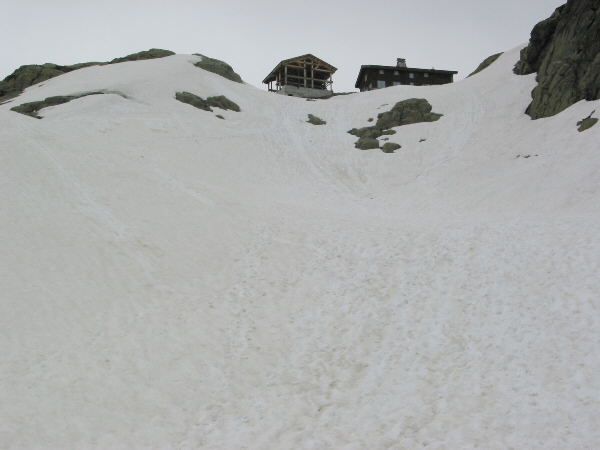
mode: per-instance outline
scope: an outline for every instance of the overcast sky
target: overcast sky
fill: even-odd
[[[180,53],[201,53],[227,61],[249,83],[262,88],[261,81],[280,60],[310,52],[338,68],[334,78],[334,91],[352,91],[361,64],[394,65],[397,57],[405,57],[409,67],[417,67],[458,70],[457,80],[463,78],[490,54],[510,49],[528,41],[531,28],[567,0],[363,0],[306,0],[290,2],[283,0],[102,0],[0,0],[0,13],[3,19],[0,28],[0,80],[21,65],[49,62],[68,64],[87,61],[103,61],[153,47],[168,49]]]

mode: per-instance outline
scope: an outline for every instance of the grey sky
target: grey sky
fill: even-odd
[[[288,2],[277,0],[234,1],[220,0],[103,0],[0,0],[0,10],[4,19],[0,32],[2,51],[0,55],[0,80],[21,65],[48,62],[67,64],[94,60],[103,61],[153,47],[164,48],[180,53],[198,52],[227,61],[247,82],[262,88],[261,81],[279,60],[310,52],[339,68],[334,77],[334,91],[353,91],[360,64],[394,65],[397,56],[406,58],[409,67],[432,67],[459,71],[457,79],[463,78],[483,59],[493,53],[506,50],[528,41],[530,31],[534,24],[547,17],[566,0],[428,0],[373,0],[369,1],[311,0]]]

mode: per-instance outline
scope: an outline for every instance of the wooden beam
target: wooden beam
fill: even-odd
[[[303,69],[304,76],[303,77],[304,81],[304,85],[305,89],[307,87],[306,72],[306,67],[305,65]]]
[[[301,80],[305,79],[308,81],[313,80],[323,82],[325,82],[329,79],[325,78],[315,78],[309,77],[299,76],[288,74],[287,77],[289,79],[301,79]]]
[[[334,72],[326,68],[319,66],[313,66],[315,72],[318,72],[330,74]],[[295,69],[304,69],[306,65],[288,64],[287,64],[283,66],[285,67],[289,67]]]

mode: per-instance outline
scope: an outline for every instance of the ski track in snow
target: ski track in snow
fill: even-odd
[[[0,215],[2,259],[0,313],[0,447],[4,448],[342,449],[482,448],[589,449],[600,441],[599,277],[600,269],[598,128],[577,134],[575,123],[600,104],[582,101],[555,117],[531,122],[523,113],[535,80],[510,73],[520,49],[514,49],[478,75],[450,86],[400,87],[312,102],[269,94],[192,67],[197,57],[181,55],[161,59],[82,69],[32,87],[12,103],[0,106]],[[367,119],[409,97],[426,97],[443,117],[438,122],[399,127],[389,140],[403,145],[395,154],[356,150],[347,129],[368,125]],[[88,97],[42,111],[42,121],[9,112],[13,103],[100,89],[123,94]],[[200,111],[173,99],[181,89],[203,96],[226,95],[241,106],[242,111]],[[305,123],[308,112],[328,121],[323,127]]]

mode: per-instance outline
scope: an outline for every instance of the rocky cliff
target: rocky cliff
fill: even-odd
[[[537,24],[532,30],[529,45],[521,51],[520,59],[513,70],[517,74],[524,75],[537,72],[538,84],[531,94],[533,99],[526,112],[534,119],[551,116],[581,100],[595,100],[600,98],[600,2],[596,0],[569,0],[566,4],[556,9],[551,17]]]

